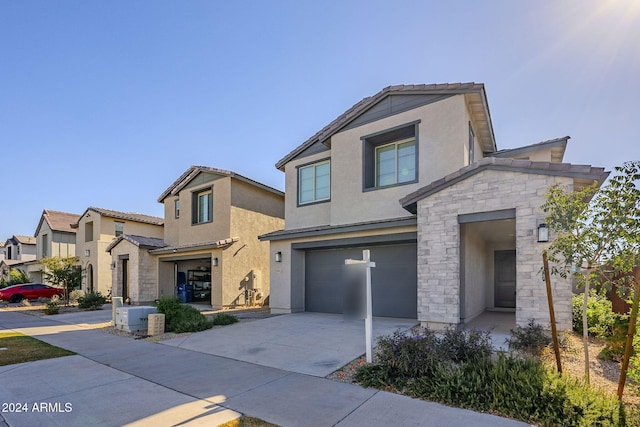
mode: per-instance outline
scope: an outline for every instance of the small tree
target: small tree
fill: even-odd
[[[548,249],[549,259],[557,264],[550,272],[564,277],[575,276],[578,285],[584,287],[583,313],[583,337],[585,361],[585,379],[589,382],[588,326],[586,310],[590,286],[595,283],[611,285],[618,277],[622,277],[621,272],[629,272],[635,263],[634,255],[638,249],[640,197],[636,183],[639,176],[640,162],[634,161],[615,168],[617,174],[604,186],[599,190],[597,182],[581,191],[569,191],[556,184],[547,191],[547,201],[542,207],[548,214],[546,220],[551,230],[558,234]]]
[[[70,292],[81,286],[81,267],[77,265],[77,258],[75,257],[61,258],[59,257],[43,258],[40,262],[44,265],[43,275],[46,281],[56,286],[62,287],[64,290],[64,294],[65,304],[68,305]]]
[[[9,280],[8,285],[13,285],[27,283],[32,283],[33,281],[30,275],[26,272],[20,269],[15,268],[10,270],[9,276]]]

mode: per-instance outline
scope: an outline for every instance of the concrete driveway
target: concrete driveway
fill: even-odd
[[[341,315],[306,312],[275,316],[263,319],[231,325],[165,341],[162,344],[213,355],[220,356],[293,372],[322,377],[327,375],[365,353],[364,320],[347,320]],[[417,320],[386,318],[373,318],[373,337],[391,334],[399,329],[406,330],[417,324]]]

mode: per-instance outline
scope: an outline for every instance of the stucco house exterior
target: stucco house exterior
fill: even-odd
[[[7,280],[11,269],[17,268],[26,272],[25,263],[36,259],[36,241],[34,237],[21,235],[14,235],[5,241],[3,251],[5,256],[3,260],[0,261],[0,278]]]
[[[137,213],[122,212],[96,207],[88,207],[85,211],[71,227],[76,230],[76,254],[78,258],[78,262],[83,271],[82,288],[85,292],[101,292],[104,296],[108,295],[112,288],[112,263],[112,259],[106,249],[116,238],[125,233],[155,238],[163,238],[163,218]]]
[[[203,166],[191,166],[159,196],[158,202],[164,204],[164,235],[162,239],[150,239],[128,234],[121,236],[108,247],[115,267],[113,273],[114,295],[128,297],[133,304],[143,304],[163,296],[175,296],[179,284],[194,285],[194,302],[210,304],[215,308],[247,304],[256,305],[268,304],[269,292],[269,243],[258,241],[258,235],[281,229],[284,225],[284,193],[234,172]]]
[[[537,228],[544,222],[545,214],[538,209],[550,184],[557,183],[576,189],[597,180],[601,184],[607,175],[603,169],[562,163],[569,136],[508,150],[497,150],[484,84],[474,83],[390,86],[371,97],[363,99],[281,159],[275,166],[286,174],[285,228],[259,237],[271,245],[271,311],[278,313],[301,311],[343,313],[349,298],[349,274],[344,259],[362,259],[362,249],[369,249],[376,267],[372,269],[373,316],[412,318],[436,329],[467,323],[487,310],[513,312],[517,324],[526,324],[529,319],[548,325],[549,317],[540,268],[542,264],[541,253],[548,243],[536,240]],[[557,322],[562,329],[571,327],[571,282],[553,279]]]
[[[37,227],[34,234],[36,243],[36,259],[25,263],[25,268],[35,283],[46,283],[43,277],[41,259],[53,257],[67,258],[76,256],[75,248],[76,238],[76,230],[71,226],[78,221],[80,215],[76,214],[45,209],[42,213]]]

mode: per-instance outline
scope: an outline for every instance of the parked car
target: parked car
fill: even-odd
[[[19,302],[25,299],[29,300],[41,298],[51,298],[55,295],[62,297],[64,293],[63,289],[50,286],[50,285],[29,283],[30,284],[19,284],[10,286],[0,289],[0,299],[11,302]]]

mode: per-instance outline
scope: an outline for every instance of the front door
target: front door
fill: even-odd
[[[516,308],[516,250],[494,251],[494,303],[495,307],[508,308]]]
[[[128,258],[124,258],[126,259],[122,259],[122,293],[123,301],[126,302],[129,297],[128,280]]]

